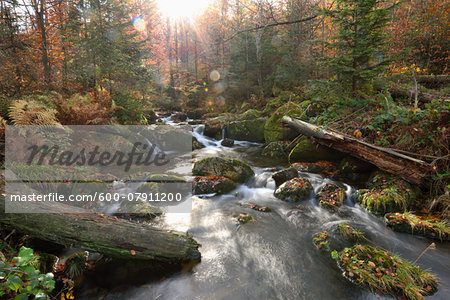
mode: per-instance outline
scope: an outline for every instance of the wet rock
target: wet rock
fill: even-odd
[[[409,206],[414,204],[420,192],[417,188],[413,187],[407,182],[390,174],[383,172],[375,172],[369,180],[368,184],[369,189],[359,190],[360,196],[358,200],[364,208],[376,214],[384,215],[385,213],[392,212],[405,211]]]
[[[430,295],[437,291],[437,277],[421,269],[417,266],[386,251],[377,249],[367,245],[355,245],[339,252],[333,251],[331,256],[337,260],[342,270],[345,277],[353,282],[366,287],[374,292],[404,299],[421,299],[425,296]]]
[[[162,209],[159,208],[152,205],[147,202],[143,201],[138,201],[130,202],[126,201],[119,209],[115,215],[116,217],[127,220],[144,221],[148,221],[152,220],[157,217],[161,216],[163,213]]]
[[[187,122],[189,123],[187,124],[192,125],[198,125],[203,124],[203,121],[201,120],[192,120]]]
[[[228,178],[236,182],[243,183],[255,174],[248,164],[235,159],[222,158],[218,157],[210,157],[197,162],[194,165],[193,171],[193,175],[198,176],[206,176],[210,175],[217,176],[223,176]]]
[[[222,136],[222,125],[220,124],[214,124],[206,123],[205,125],[204,132],[203,134],[208,137],[214,138],[215,139],[220,140]]]
[[[184,122],[187,120],[187,115],[184,113],[183,113],[179,112],[181,113],[177,113],[173,115],[172,116],[171,118],[173,122],[177,123]]]
[[[238,121],[229,123],[225,126],[226,136],[229,138],[236,140],[255,142],[264,142],[264,127],[266,120],[262,118],[261,119]]]
[[[335,211],[342,205],[346,195],[343,187],[333,184],[327,183],[319,192],[316,197],[319,202],[320,206],[326,209],[331,211]]]
[[[191,119],[201,119],[204,113],[204,111],[200,109],[196,109],[194,110],[190,110],[186,112],[187,117]]]
[[[239,223],[240,224],[246,224],[250,222],[255,220],[254,217],[245,213],[241,213],[238,217],[237,220]]]
[[[310,194],[312,190],[312,186],[308,179],[300,177],[302,178],[295,178],[288,181],[284,183],[274,191],[274,196],[284,201],[288,201],[295,202],[301,201],[307,199]]]
[[[212,193],[220,194],[224,194],[229,192],[236,187],[235,183],[231,180],[225,177],[221,176],[198,176],[194,179],[193,188],[193,192],[195,195],[208,194],[214,194]]]
[[[305,137],[301,137],[296,145],[292,150],[289,155],[289,163],[300,162],[314,162],[328,160],[328,161],[333,160],[339,159],[344,155],[327,147],[326,147],[313,143],[310,138]]]
[[[288,153],[287,152],[287,148],[289,144],[289,142],[279,141],[277,142],[272,142],[267,145],[263,150],[261,154],[263,156],[273,158],[282,158],[287,157]]]
[[[168,174],[150,174],[146,179],[147,182],[154,182],[165,183],[178,182],[183,183],[181,182],[186,182],[185,178],[184,178],[180,176]]]
[[[289,168],[279,171],[273,174],[272,177],[274,180],[276,184],[276,187],[278,187],[282,184],[287,181],[298,177],[298,173],[297,169],[293,168],[294,167],[289,167]]]
[[[299,106],[292,103],[288,103],[278,108],[276,112],[272,115],[266,123],[264,129],[264,135],[266,144],[273,142],[291,140],[295,138],[298,134],[295,130],[283,125],[280,121],[284,115],[298,115],[302,113],[303,109]]]
[[[194,137],[193,138],[192,145],[192,149],[195,150],[202,149],[206,147],[201,143]]]
[[[327,161],[317,161],[319,162],[310,163],[306,162],[300,163],[294,163],[293,162],[292,167],[296,168],[299,172],[303,172],[316,173],[331,177],[335,175],[337,171],[337,168],[335,164],[331,162]]]
[[[229,138],[225,138],[221,143],[222,146],[229,147],[233,147],[234,145],[234,140]]]
[[[450,227],[444,222],[435,216],[417,216],[412,213],[408,212],[403,213],[387,213],[384,217],[387,226],[391,227],[395,231],[406,233],[419,235],[424,236],[428,238],[443,241],[450,241]]]
[[[154,111],[150,110],[144,112],[144,116],[147,120],[149,124],[155,124],[158,119],[158,117]]]
[[[255,210],[262,212],[270,212],[272,211],[271,208],[270,208],[266,206],[261,207],[261,206],[248,202],[247,204],[246,202],[246,207]]]

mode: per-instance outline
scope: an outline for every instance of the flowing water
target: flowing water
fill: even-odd
[[[196,160],[212,156],[238,158],[250,164],[256,174],[252,180],[228,194],[202,198],[194,196],[192,213],[180,214],[165,214],[155,226],[181,231],[189,231],[201,245],[202,260],[190,270],[178,272],[166,278],[151,281],[139,286],[116,288],[111,287],[102,295],[102,299],[384,299],[389,297],[382,297],[349,282],[341,275],[341,271],[329,255],[318,250],[312,243],[313,234],[325,230],[333,231],[338,223],[347,222],[364,231],[367,237],[378,246],[394,252],[404,258],[414,261],[431,242],[423,238],[393,232],[385,226],[381,218],[369,214],[354,201],[355,190],[347,184],[347,199],[339,214],[331,214],[318,206],[312,194],[309,200],[297,204],[284,202],[273,196],[275,184],[270,175],[284,166],[279,161],[277,166],[271,161],[258,156],[260,145],[246,142],[237,142],[234,148],[221,147],[220,142],[202,135],[203,126],[195,126],[193,135],[207,147],[193,152]],[[437,243],[437,250],[430,250],[417,262],[422,268],[429,269],[440,278],[439,291],[429,299],[448,299],[450,294],[450,245]],[[305,173],[310,179],[316,192],[329,180],[315,174]],[[79,298],[99,298],[99,290],[87,283]],[[256,221],[237,226],[236,216],[243,212],[254,216]],[[270,213],[260,212],[244,207],[247,202],[272,208]],[[178,166],[177,171],[184,170],[188,173],[192,165]],[[94,274],[101,277],[108,274]],[[137,187],[124,187],[132,190]]]

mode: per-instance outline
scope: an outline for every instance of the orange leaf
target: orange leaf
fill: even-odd
[[[135,255],[136,254],[135,250],[130,250],[131,255]]]

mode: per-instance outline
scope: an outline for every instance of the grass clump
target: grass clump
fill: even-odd
[[[442,220],[437,216],[419,216],[414,214],[410,212],[405,212],[403,213],[389,213],[385,215],[385,220],[386,224],[394,230],[399,232],[403,232],[421,235],[433,239],[437,239],[442,241],[446,240],[450,240],[450,226],[446,222]]]
[[[317,248],[326,251],[330,251],[329,243],[328,238],[332,237],[331,236],[330,233],[326,231],[323,231],[318,233],[313,236],[313,242]]]
[[[354,228],[346,223],[340,223],[337,227],[337,229],[341,236],[348,240],[355,241],[360,241],[365,239],[364,233],[359,230],[355,228]]]
[[[337,259],[340,266],[344,271],[344,275],[348,278],[364,286],[368,287],[371,291],[389,295],[396,297],[403,297],[407,299],[421,299],[425,296],[430,295],[437,290],[437,277],[421,269],[417,266],[409,262],[387,252],[365,245],[355,245],[350,248],[346,248],[342,251],[333,255]]]
[[[360,191],[359,201],[367,210],[377,214],[383,215],[388,212],[396,212],[405,210],[414,203],[417,197],[417,191],[407,182],[395,176],[382,172],[376,172],[371,178],[368,183],[369,189]]]

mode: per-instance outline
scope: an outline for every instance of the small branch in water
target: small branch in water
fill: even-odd
[[[4,239],[5,243],[7,241],[9,237],[13,235],[16,231],[14,228]]]

